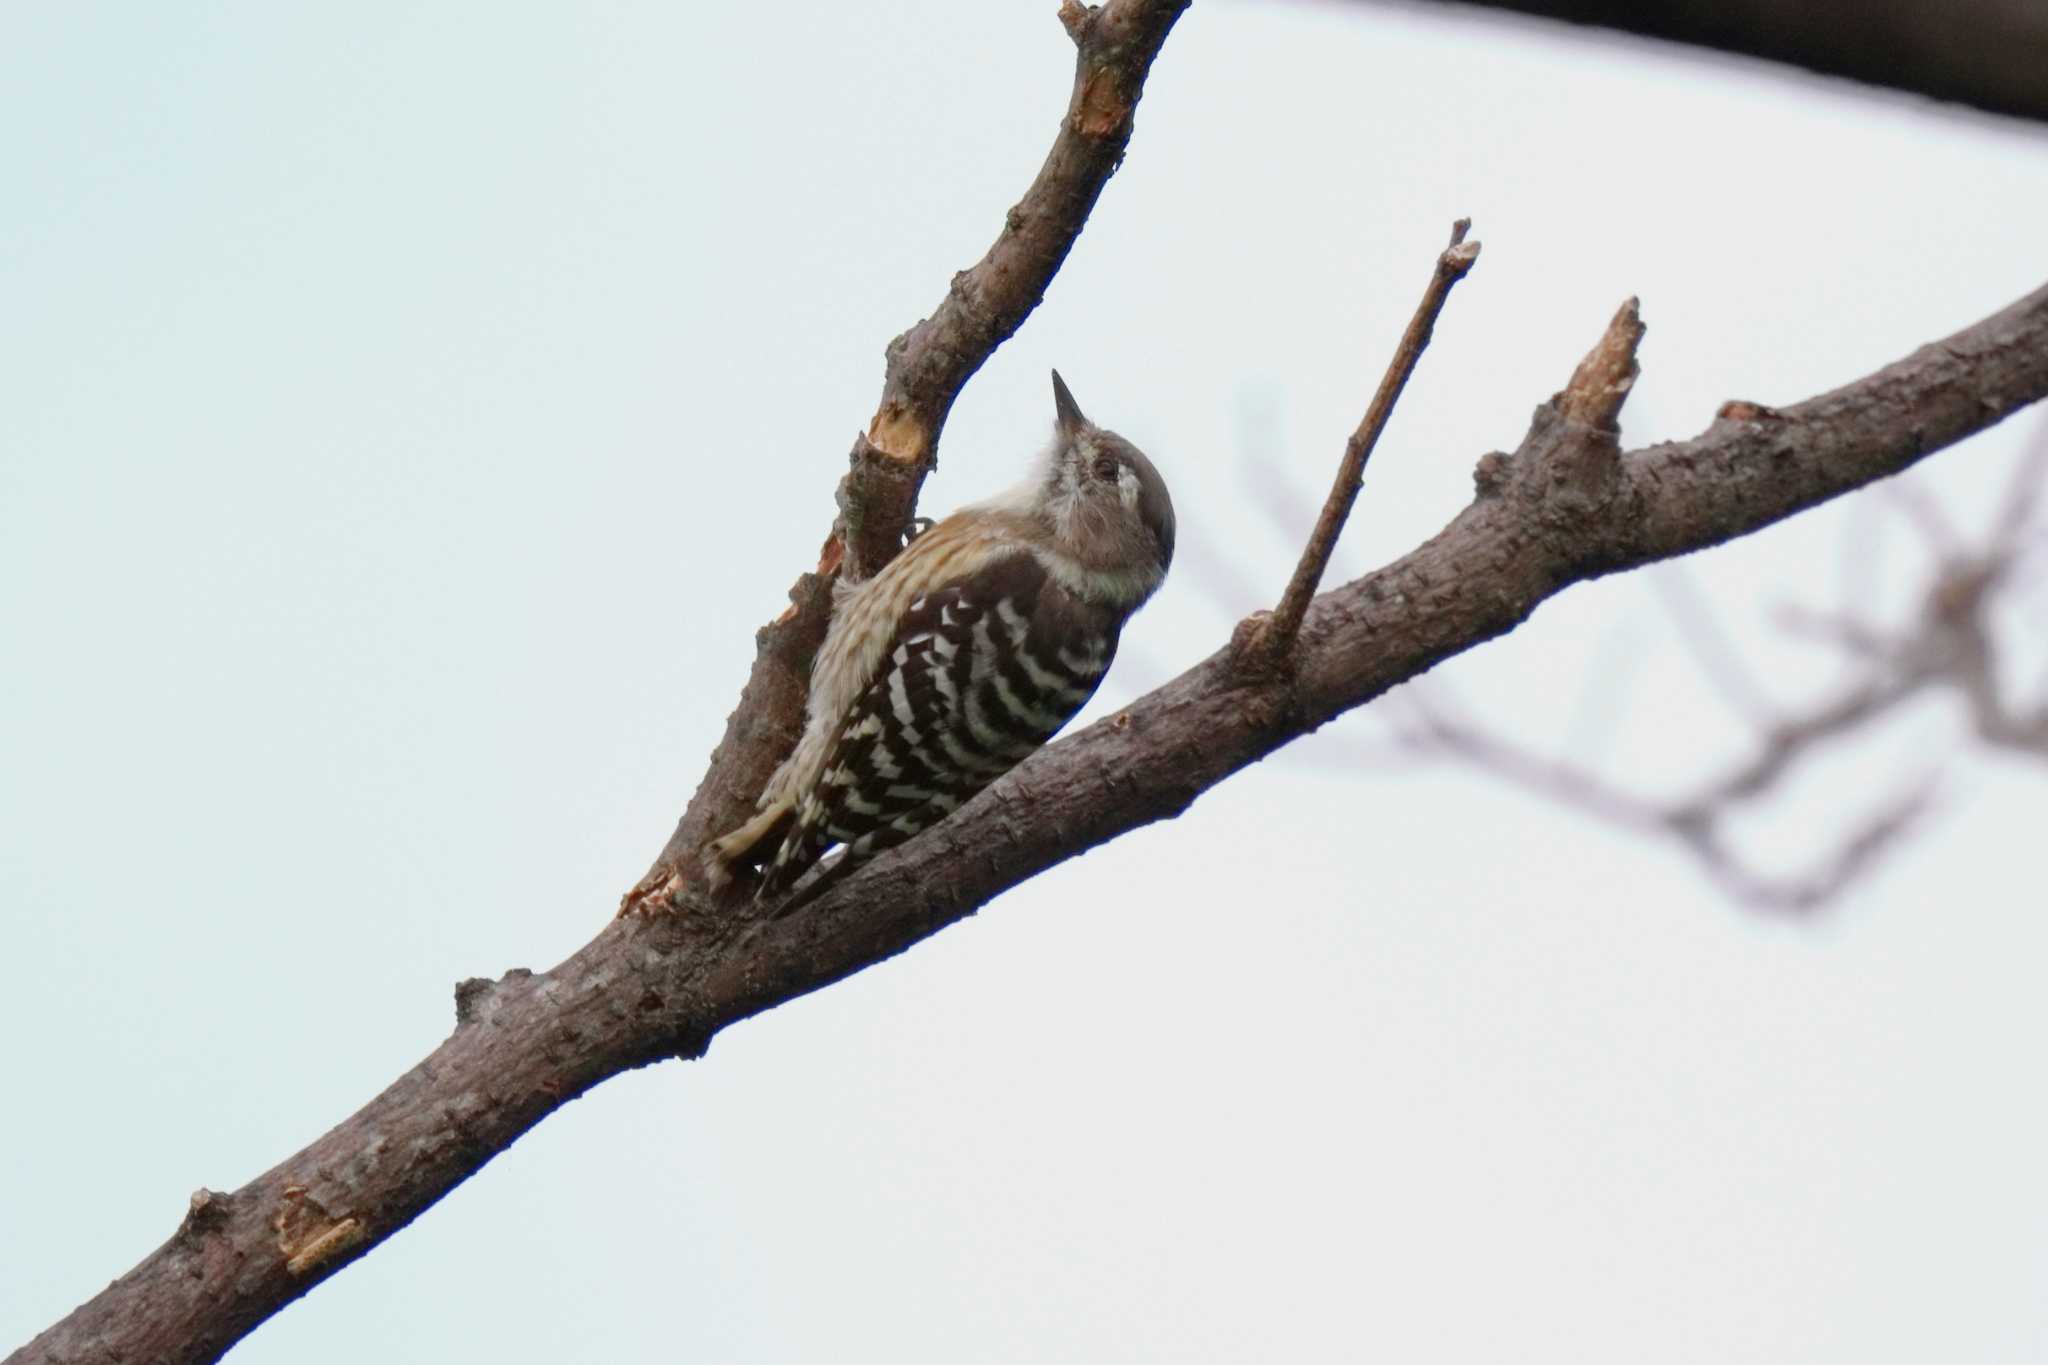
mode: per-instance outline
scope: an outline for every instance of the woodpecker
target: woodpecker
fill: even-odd
[[[712,844],[713,875],[722,879],[735,864],[765,863],[758,897],[769,900],[793,886],[837,844],[844,852],[785,901],[785,914],[875,854],[902,843],[940,820],[1050,739],[1091,698],[1115,654],[1123,624],[1161,585],[1173,556],[1176,520],[1168,489],[1151,460],[1129,441],[1088,421],[1056,370],[1052,376],[1056,413],[1054,437],[1026,480],[992,499],[963,508],[919,535],[874,578],[837,589],[834,616],[812,670],[805,733],[762,792],[756,818]]]

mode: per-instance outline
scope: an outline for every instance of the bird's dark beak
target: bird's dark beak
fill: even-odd
[[[1073,435],[1086,428],[1089,424],[1064,381],[1057,370],[1052,370],[1052,378],[1058,426],[1063,433]]]

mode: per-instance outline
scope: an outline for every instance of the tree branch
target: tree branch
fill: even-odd
[[[1737,807],[1767,798],[1818,752],[1865,735],[1927,692],[1945,687],[1959,693],[1981,744],[2035,757],[2048,757],[2048,699],[2011,700],[2001,685],[1992,605],[2013,580],[2029,546],[2034,510],[2048,466],[2048,427],[2018,463],[1985,544],[1973,547],[1931,496],[1898,482],[1891,500],[1919,529],[1937,563],[1913,621],[1892,630],[1847,617],[1792,608],[1779,613],[1783,626],[1841,650],[1858,672],[1854,683],[1799,711],[1780,713],[1742,669],[1711,616],[1686,589],[1675,568],[1652,579],[1665,589],[1683,637],[1706,673],[1758,730],[1754,754],[1677,799],[1633,791],[1569,760],[1547,757],[1444,707],[1432,688],[1403,694],[1416,720],[1399,738],[1401,756],[1412,761],[1445,756],[1625,830],[1672,838],[1728,895],[1756,909],[1809,914],[1834,901],[1914,828],[1932,803],[1938,772],[1903,785],[1796,876],[1769,874],[1749,865],[1726,828]]]
[[[1519,450],[1481,460],[1477,497],[1439,534],[1395,563],[1316,598],[1304,618],[1293,670],[1247,677],[1227,647],[1115,716],[1040,751],[947,820],[866,867],[798,914],[768,922],[723,912],[699,888],[682,891],[678,914],[618,918],[558,968],[459,987],[457,1028],[442,1045],[357,1114],[232,1194],[201,1193],[173,1237],[122,1278],[10,1358],[11,1365],[91,1359],[210,1362],[265,1318],[398,1230],[560,1105],[618,1072],[669,1056],[700,1057],[722,1028],[892,956],[1043,870],[1137,827],[1178,814],[1231,773],[1449,657],[1515,627],[1550,596],[1577,581],[1715,545],[1902,470],[2048,394],[2048,287],[1980,323],[1852,384],[1779,412],[1741,404],[1695,439],[1619,455],[1610,432],[1573,417],[1579,385],[1540,407]],[[1606,385],[1633,360],[1634,310],[1626,306],[1604,338],[1590,373]]]
[[[1466,242],[1470,219],[1458,219],[1453,225],[1449,245],[1437,258],[1429,284],[1360,423],[1347,442],[1336,478],[1297,566],[1274,612],[1244,637],[1247,661],[1270,666],[1279,662],[1292,647],[1309,604],[1315,594],[1362,485],[1363,471],[1402,393],[1432,335],[1434,326],[1455,284],[1468,274],[1479,257],[1480,242]]]
[[[1173,25],[1191,0],[1113,0],[1096,7],[1065,0],[1058,16],[1078,49],[1070,103],[1044,164],[981,260],[955,276],[935,310],[888,344],[882,399],[866,431],[857,436],[837,497],[840,513],[823,545],[817,566],[791,586],[789,609],[758,633],[755,664],[699,787],[653,866],[624,898],[621,913],[667,906],[696,878],[699,851],[711,838],[744,822],[773,770],[794,747],[801,729],[810,663],[827,630],[835,577],[866,578],[888,562],[902,545],[924,479],[934,467],[944,420],[965,383],[1034,310],[1073,246],[1105,185],[1124,157],[1146,77]]]
[[[1624,789],[1583,768],[1535,754],[1476,725],[1448,716],[1430,700],[1416,699],[1420,729],[1406,740],[1412,751],[1440,751],[1523,788],[1631,831],[1667,836],[1677,841],[1728,895],[1755,909],[1809,914],[1839,896],[1918,820],[1932,801],[1932,779],[1915,784],[1866,816],[1802,874],[1770,876],[1750,868],[1726,837],[1725,819],[1738,805],[1764,795],[1813,750],[1884,715],[1934,681],[1930,675],[1909,675],[1865,685],[1811,712],[1775,726],[1753,758],[1678,800],[1661,800]]]
[[[1436,0],[1463,9],[1488,8],[1585,25],[1799,66],[1814,71],[2026,119],[2048,120],[2048,14],[2036,0],[1668,0],[1653,5],[1623,0]]]

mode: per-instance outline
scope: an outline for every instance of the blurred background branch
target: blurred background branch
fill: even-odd
[[[1742,815],[1764,809],[1809,770],[1838,751],[1869,743],[1911,704],[1934,693],[1957,701],[1980,748],[2048,761],[2048,676],[2016,684],[2006,663],[2040,653],[2039,621],[2028,612],[2036,558],[2048,536],[2038,512],[2048,477],[2048,426],[2044,426],[2016,463],[1984,533],[1973,541],[1925,488],[1899,479],[1863,494],[1906,522],[1930,561],[1908,619],[1888,626],[1851,607],[1826,610],[1795,602],[1775,609],[1772,622],[1787,639],[1822,646],[1838,655],[1846,676],[1823,696],[1786,704],[1744,661],[1736,640],[1685,570],[1668,565],[1646,576],[1699,675],[1752,734],[1747,752],[1673,796],[1639,774],[1616,775],[1592,753],[1592,737],[1575,733],[1557,753],[1534,746],[1467,701],[1441,672],[1416,681],[1387,699],[1389,741],[1340,748],[1338,763],[1396,770],[1446,760],[1623,831],[1673,841],[1725,895],[1748,908],[1806,914],[1835,904],[1928,822],[1942,780],[1966,755],[1961,747],[1896,780],[1861,811],[1840,809],[1834,834],[1814,833],[1795,870],[1768,870],[1732,829]],[[1200,570],[1206,579],[1227,579],[1227,571],[1212,562]],[[1268,509],[1292,506],[1293,498],[1276,494]],[[1614,709],[1609,700],[1581,708],[1588,713]],[[1587,698],[1605,678],[1587,678]]]

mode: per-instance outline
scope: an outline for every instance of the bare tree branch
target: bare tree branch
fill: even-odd
[[[1859,674],[1855,684],[1801,713],[1780,717],[1738,667],[1705,607],[1682,595],[1672,600],[1682,631],[1705,669],[1761,731],[1755,754],[1677,801],[1624,790],[1582,766],[1538,755],[1464,717],[1450,715],[1436,689],[1407,697],[1416,725],[1401,738],[1410,758],[1448,756],[1615,826],[1676,839],[1722,889],[1744,904],[1775,911],[1812,912],[1838,897],[1916,824],[1932,802],[1933,776],[1912,783],[1840,839],[1835,848],[1800,876],[1767,875],[1750,867],[1724,830],[1735,809],[1767,796],[1819,750],[1863,734],[1925,692],[1945,686],[1961,694],[1982,744],[2048,758],[2048,695],[2030,705],[2008,701],[2000,686],[1989,606],[2025,551],[2041,482],[2048,472],[2048,431],[2019,462],[1985,545],[1974,548],[1925,491],[1891,483],[1892,501],[1923,535],[1937,564],[1911,627],[1895,633],[1849,618],[1793,608],[1780,614],[1784,625],[1846,652]]]
[[[1805,913],[1819,909],[1851,886],[1925,811],[1933,795],[1932,779],[1921,781],[1865,817],[1803,873],[1771,876],[1753,869],[1728,839],[1724,826],[1739,807],[1767,795],[1815,747],[1862,727],[1932,681],[1920,676],[1857,689],[1807,716],[1780,724],[1751,759],[1675,801],[1627,790],[1569,761],[1541,757],[1465,719],[1447,715],[1439,699],[1424,695],[1407,699],[1418,725],[1405,739],[1411,753],[1450,756],[1526,790],[1626,830],[1671,838],[1687,851],[1714,882],[1739,903],[1761,910]]]
[[[1045,162],[981,261],[957,275],[934,312],[888,344],[882,400],[866,431],[855,438],[850,467],[837,492],[841,511],[821,549],[819,564],[791,587],[789,609],[757,634],[756,662],[701,783],[651,870],[624,896],[621,913],[670,902],[696,876],[698,851],[713,837],[745,822],[774,767],[793,749],[801,728],[810,662],[829,625],[833,581],[843,571],[856,580],[873,574],[899,550],[925,476],[934,468],[943,424],[962,386],[1036,308],[1126,151],[1145,79],[1172,26],[1191,0],[1113,0],[1096,7],[1065,0],[1058,15],[1078,50],[1068,109]]]
[[[1753,869],[1729,841],[1723,826],[1739,805],[1768,791],[1809,748],[1885,709],[1898,697],[1857,694],[1803,722],[1791,723],[1753,759],[1680,800],[1659,800],[1631,792],[1563,759],[1546,759],[1446,712],[1435,698],[1408,698],[1420,727],[1406,739],[1410,752],[1451,755],[1519,787],[1631,832],[1674,838],[1730,898],[1759,911],[1806,913],[1820,909],[1873,867],[1881,852],[1920,818],[1933,796],[1933,784],[1923,781],[1867,816],[1804,873],[1773,877]]]
[[[1652,5],[1625,0],[1448,0],[1459,9],[1496,9],[1786,63],[1819,72],[2022,118],[2048,121],[2048,11],[2036,0],[1696,0],[1666,0]]]
[[[944,822],[869,865],[798,914],[768,922],[717,904],[699,886],[682,889],[675,914],[618,918],[555,970],[462,984],[453,1035],[357,1114],[232,1194],[200,1193],[172,1238],[105,1290],[10,1358],[11,1365],[86,1360],[212,1361],[258,1323],[404,1226],[560,1105],[619,1072],[670,1056],[700,1057],[721,1029],[892,956],[1037,873],[1130,830],[1184,812],[1202,792],[1275,749],[1454,655],[1511,629],[1568,584],[1721,543],[1894,473],[2048,395],[2048,287],[1989,318],[1853,384],[1777,412],[1749,405],[1692,440],[1620,455],[1611,432],[1574,417],[1633,364],[1634,308],[1623,308],[1577,384],[1539,409],[1520,449],[1481,460],[1477,496],[1441,533],[1391,565],[1315,598],[1303,620],[1292,670],[1247,674],[1228,646],[1118,714],[1037,753]]]
[[[1360,423],[1347,442],[1333,485],[1293,574],[1275,610],[1246,639],[1247,659],[1270,665],[1279,662],[1292,647],[1309,604],[1315,594],[1362,485],[1364,469],[1432,335],[1434,326],[1454,286],[1476,265],[1481,243],[1466,241],[1470,219],[1459,219],[1454,223],[1448,246],[1437,258],[1429,284]]]

